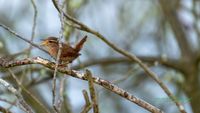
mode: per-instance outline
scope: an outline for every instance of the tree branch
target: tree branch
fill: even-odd
[[[106,80],[100,79],[102,78],[94,77],[93,78],[93,82],[99,85],[100,85],[105,88],[122,97],[130,101],[147,110],[151,112],[157,113],[161,113],[162,111],[154,106],[145,101],[134,96],[128,92],[120,88]],[[3,63],[1,58],[0,61],[0,68],[6,68],[18,66],[32,64],[39,64],[44,66],[52,70],[56,69],[55,68],[55,63],[51,62],[50,62],[47,60],[39,57],[35,57],[33,58],[28,58],[16,61],[4,62]],[[88,79],[85,73],[82,73],[75,70],[66,69],[61,67],[58,67],[58,72],[69,75],[76,78],[84,80],[88,80]]]
[[[88,79],[89,88],[91,100],[92,100],[93,112],[95,113],[99,113],[99,109],[97,100],[97,96],[95,90],[93,81],[92,77],[92,73],[88,70],[86,70],[86,75]]]
[[[44,49],[31,41],[30,41],[23,37],[18,34],[14,31],[8,27],[0,23],[0,27],[1,27],[8,31],[15,36],[20,39],[26,42],[39,49],[42,50],[42,51],[47,53],[48,55],[48,52]]]
[[[85,100],[85,104],[83,110],[82,109],[81,113],[88,113],[91,108],[92,108],[92,104],[90,102],[88,94],[86,90],[83,90],[82,92]]]

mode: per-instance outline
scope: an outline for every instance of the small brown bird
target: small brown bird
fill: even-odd
[[[76,47],[72,47],[68,44],[62,42],[61,44],[62,44],[60,59],[60,64],[65,64],[72,63],[72,61],[76,59],[76,58],[82,54],[79,53],[83,46],[83,45],[87,38],[87,36],[86,36],[80,40],[75,46]],[[59,49],[59,42],[58,38],[54,37],[47,37],[49,38],[45,39],[41,42],[41,46],[43,46],[45,50],[47,50],[50,55],[55,59],[57,58],[57,56]]]

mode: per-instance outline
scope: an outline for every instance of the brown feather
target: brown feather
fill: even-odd
[[[83,38],[76,44],[75,49],[78,53],[82,48],[83,45],[87,38],[87,36],[86,36]]]

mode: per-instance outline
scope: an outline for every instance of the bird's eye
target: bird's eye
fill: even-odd
[[[55,41],[49,40],[49,43],[53,43]]]

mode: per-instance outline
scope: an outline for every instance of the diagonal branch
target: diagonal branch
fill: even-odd
[[[93,78],[93,82],[105,88],[122,97],[130,101],[147,110],[151,112],[157,113],[161,113],[162,111],[154,106],[143,100],[137,97],[122,89],[108,81],[97,77],[91,77]],[[44,66],[52,70],[56,69],[55,68],[55,64],[56,63],[50,62],[47,60],[39,57],[36,57],[32,58],[28,58],[16,61],[4,62],[0,58],[0,68],[7,68],[12,67],[25,65],[32,64],[39,64]],[[85,73],[82,73],[75,70],[66,69],[61,67],[58,67],[58,72],[69,75],[76,78],[84,80],[88,80],[88,79]]]
[[[48,55],[48,52],[44,49],[31,41],[30,41],[27,39],[21,36],[14,31],[8,27],[0,23],[0,27],[1,27],[8,31],[12,34],[16,36],[18,38],[26,42],[39,49],[42,50],[42,51],[47,53]]]

